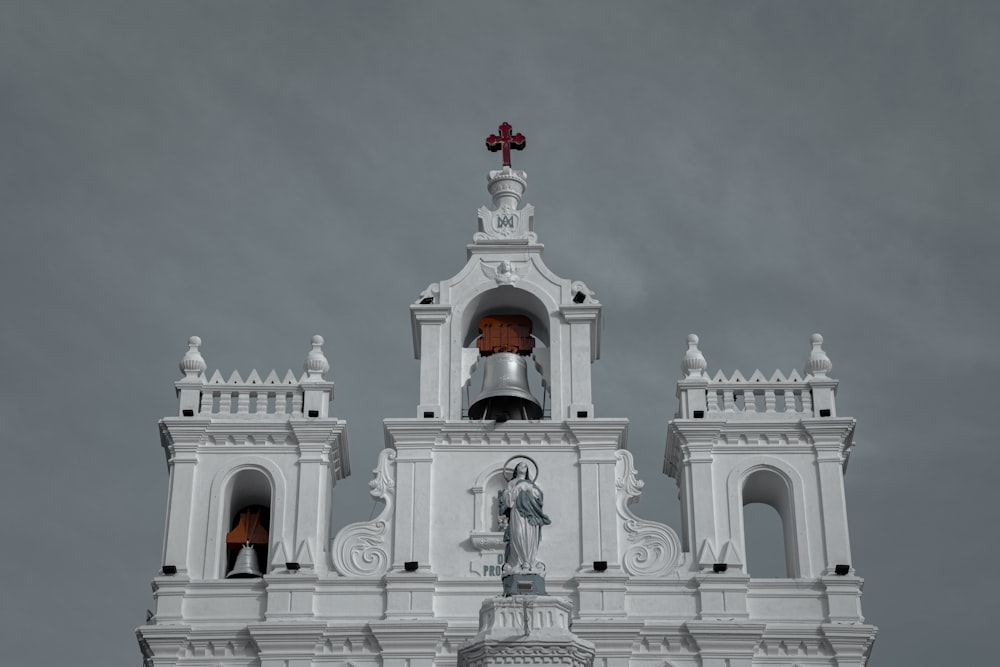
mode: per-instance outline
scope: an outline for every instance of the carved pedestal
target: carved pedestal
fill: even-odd
[[[574,635],[569,628],[573,606],[568,600],[545,596],[518,595],[509,597],[486,598],[480,610],[479,631],[475,637],[462,646],[458,653],[458,667],[489,667],[501,665],[535,665],[556,663],[568,667],[592,667],[595,654],[594,645]]]
[[[547,595],[545,588],[545,582],[543,577],[537,574],[509,574],[502,577],[503,588],[505,596],[524,595],[534,596]]]

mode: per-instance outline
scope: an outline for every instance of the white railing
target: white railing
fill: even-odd
[[[688,347],[682,362],[683,378],[677,383],[677,395],[681,402],[676,417],[687,419],[738,419],[773,420],[836,417],[835,398],[838,380],[828,377],[832,364],[822,347],[823,337],[815,333],[811,338],[811,348],[804,377],[794,370],[787,374],[776,370],[769,378],[757,370],[748,378],[738,371],[729,376],[719,371],[710,379],[706,372],[707,361],[698,346],[699,338],[692,333],[688,338]]]
[[[208,381],[202,384],[198,411],[200,415],[254,417],[267,418],[302,415],[304,390],[290,370],[281,380],[273,370],[263,381],[255,370],[244,381],[236,371],[226,381],[217,370]]]
[[[178,413],[180,417],[275,419],[290,417],[327,418],[333,395],[334,384],[323,377],[329,369],[329,363],[322,351],[323,337],[314,335],[305,361],[303,374],[297,379],[290,369],[281,379],[273,369],[263,380],[255,369],[245,380],[235,371],[225,380],[218,370],[206,381],[206,363],[200,351],[201,339],[195,335],[189,338],[189,348],[179,364],[184,377],[175,382],[179,403]]]
[[[708,415],[720,415],[784,413],[813,416],[812,392],[794,369],[787,377],[777,370],[768,380],[757,370],[748,381],[738,370],[729,379],[719,371],[706,387],[706,411]]]

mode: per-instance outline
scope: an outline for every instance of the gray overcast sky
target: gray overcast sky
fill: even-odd
[[[631,446],[647,488],[637,511],[679,527],[674,482],[659,472],[685,334],[698,332],[711,370],[802,369],[812,331],[822,332],[840,384],[839,411],[860,421],[847,484],[855,567],[866,580],[864,614],[881,628],[871,665],[989,664],[995,657],[997,514],[993,499],[999,448],[985,426],[996,394],[1000,131],[1000,2],[887,2],[409,3],[44,1],[6,0],[0,7],[0,182],[3,384],[0,413],[3,432],[0,636],[6,665],[117,664],[140,662],[132,631],[152,603],[149,581],[159,567],[167,479],[155,421],[177,410],[172,386],[188,335],[200,334],[210,371],[300,369],[312,333],[323,333],[338,393],[332,412],[348,420],[353,476],[335,488],[336,525],[369,517],[367,482],[382,442],[381,418],[415,416],[418,382],[406,307],[426,285],[460,269],[495,157],[482,141],[504,119],[529,138],[514,166],[525,169],[548,264],[560,275],[586,281],[606,307],[603,352],[594,376],[598,416],[629,417]]]

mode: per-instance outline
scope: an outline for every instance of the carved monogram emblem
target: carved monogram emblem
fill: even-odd
[[[505,236],[508,236],[515,233],[518,228],[520,220],[518,213],[508,207],[504,207],[494,213],[493,218],[493,228],[495,233]]]

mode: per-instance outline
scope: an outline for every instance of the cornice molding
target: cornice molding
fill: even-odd
[[[625,446],[629,421],[625,419],[606,418],[598,419],[521,421],[513,420],[502,423],[488,421],[424,419],[387,419],[383,421],[386,446],[401,449],[415,447],[434,447],[480,449],[484,446],[512,446],[538,448],[564,449],[568,446],[591,448],[609,447],[617,450]]]

